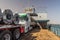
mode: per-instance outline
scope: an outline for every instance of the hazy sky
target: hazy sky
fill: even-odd
[[[52,20],[56,20],[59,24],[60,22],[60,0],[0,0],[0,8],[3,10],[7,8],[11,9],[12,10],[14,11],[12,12],[21,12],[25,9],[23,8],[31,7],[33,4],[36,9],[36,12],[40,12],[40,9],[44,8],[45,9],[46,8],[47,13],[48,11],[48,18]]]

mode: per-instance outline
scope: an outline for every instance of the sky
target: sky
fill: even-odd
[[[58,23],[60,23],[60,0],[0,0],[0,7],[2,10],[6,9],[10,9],[14,12],[23,12],[24,9],[28,7],[32,7],[33,4],[36,9],[36,11],[37,13],[42,11],[43,8],[43,11],[47,12],[48,16],[49,19],[54,21]]]

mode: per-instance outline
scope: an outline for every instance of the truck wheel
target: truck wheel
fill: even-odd
[[[20,30],[19,29],[15,29],[13,33],[14,35],[14,40],[18,40],[20,37]]]
[[[0,40],[12,40],[12,36],[11,32],[6,30],[7,31],[3,31],[0,35]]]

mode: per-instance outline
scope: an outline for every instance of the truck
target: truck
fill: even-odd
[[[13,15],[13,12],[9,9],[5,9],[5,11],[3,11],[3,14],[1,11],[0,16],[3,16],[0,18],[0,23],[1,21],[0,26],[0,40],[19,40],[21,35],[21,34],[26,33],[33,28],[30,26],[31,21],[30,16],[30,15],[26,13],[17,13]],[[1,15],[1,14],[2,14],[3,15]]]

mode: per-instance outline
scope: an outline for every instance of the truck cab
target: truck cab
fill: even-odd
[[[20,26],[24,28],[24,33],[28,32],[30,29],[29,30],[30,26],[30,18],[29,14],[24,13],[20,13],[19,15],[18,13],[19,19],[19,24],[22,25]]]

